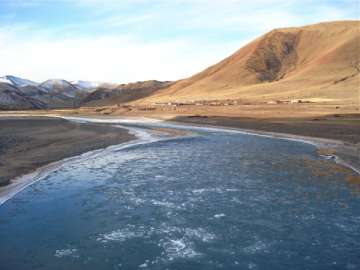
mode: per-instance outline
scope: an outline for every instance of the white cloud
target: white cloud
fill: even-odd
[[[168,80],[174,80],[189,76],[198,71],[217,61],[237,48],[239,44],[230,44],[223,46],[197,43],[191,40],[181,39],[165,42],[150,42],[146,43],[129,36],[116,37],[112,36],[105,36],[94,38],[78,38],[58,40],[52,40],[38,37],[27,40],[12,34],[8,31],[0,31],[0,57],[2,64],[0,68],[0,74],[12,74],[40,81],[50,78],[64,78],[70,80],[78,79],[115,82],[126,82],[149,79]]]
[[[327,20],[350,19],[354,5],[359,0],[344,0],[342,5],[335,4],[339,1],[311,0],[298,1],[268,0],[254,0],[248,1],[236,0],[100,0],[59,0],[64,6],[63,14],[66,19],[55,25],[48,26],[47,21],[40,21],[34,18],[26,22],[7,25],[3,23],[0,29],[0,74],[12,74],[39,81],[51,78],[77,79],[122,82],[151,79],[173,80],[189,76],[222,59],[244,45],[244,40],[252,39],[274,28],[302,25]],[[31,0],[26,3],[31,6],[40,5],[47,1]],[[66,14],[66,5],[70,5],[73,15]],[[22,5],[24,1],[14,0],[13,5]],[[85,18],[77,19],[79,15],[86,14]],[[13,15],[9,15],[7,20],[13,20]]]

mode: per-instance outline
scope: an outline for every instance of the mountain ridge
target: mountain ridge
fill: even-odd
[[[10,75],[7,75],[0,77],[0,82],[7,83],[12,85],[21,87],[24,86],[33,85],[38,85],[38,83],[30,80],[21,78],[16,76]]]
[[[236,99],[243,98],[251,100],[266,100],[300,98],[341,99],[346,100],[355,99],[357,82],[355,79],[359,76],[360,38],[360,21],[337,21],[335,22],[326,22],[300,27],[277,28],[257,38],[220,62],[188,78],[179,81],[171,86],[160,91],[151,96],[137,102],[147,103],[177,101],[183,101],[209,99]],[[323,89],[329,89],[328,93]]]
[[[41,83],[37,83],[26,79],[10,75],[5,75],[0,82],[0,110],[39,109],[76,108],[81,105],[88,106],[95,106],[98,104],[109,104],[124,103],[145,97],[151,94],[155,91],[169,85],[170,82],[163,82],[154,80],[123,84],[117,84],[101,82],[81,81],[69,81],[62,79],[49,79]]]

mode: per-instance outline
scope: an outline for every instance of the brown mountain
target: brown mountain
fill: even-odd
[[[359,94],[360,50],[360,21],[339,21],[322,23],[301,27],[276,29],[254,40],[226,59],[189,78],[185,79],[157,92],[152,96],[141,101],[143,103],[216,99],[243,99],[255,101],[266,101],[278,99],[307,99],[313,101],[339,101],[348,103],[357,102]]]
[[[125,84],[120,84],[115,87],[110,88],[106,87],[100,87],[96,90],[85,97],[81,102],[82,106],[96,106],[111,105],[125,103],[147,97],[152,94],[159,90],[172,84],[171,82],[165,81],[147,80],[149,81],[143,81]]]

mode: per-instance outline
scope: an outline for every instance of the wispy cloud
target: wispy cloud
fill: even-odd
[[[38,36],[28,40],[19,40],[8,29],[4,31],[0,30],[0,55],[3,63],[0,67],[0,74],[14,74],[40,81],[50,78],[64,78],[70,80],[78,79],[117,82],[126,82],[150,79],[173,80],[189,76],[215,62],[222,59],[224,52],[229,55],[239,44],[216,45],[195,42],[184,39],[176,39],[164,42],[146,42],[130,36],[105,36],[93,38],[89,37],[83,37],[58,40],[52,40]]]

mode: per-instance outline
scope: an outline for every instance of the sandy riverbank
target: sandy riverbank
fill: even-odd
[[[0,187],[0,206],[19,192],[35,182],[45,177],[50,173],[60,168],[66,163],[91,158],[105,154],[109,151],[117,151],[135,145],[177,137],[190,136],[191,132],[167,128],[150,128],[141,129],[134,127],[128,127],[120,125],[125,123],[142,122],[146,123],[159,122],[155,120],[142,118],[130,119],[118,119],[70,117],[63,117],[58,115],[38,116],[29,115],[25,116],[2,116],[0,119],[3,129],[0,133],[1,152],[0,157],[6,156],[11,158],[4,158],[9,166],[0,166],[0,173],[6,181]],[[43,161],[44,165],[39,162],[39,157]],[[25,163],[27,167],[20,167]],[[34,162],[34,156],[38,161]]]
[[[318,149],[318,154],[332,158],[337,162],[346,165],[355,171],[360,175],[360,126],[354,125],[345,126],[342,124],[328,125],[324,124],[315,126],[312,123],[288,121],[281,121],[277,122],[263,121],[252,119],[233,118],[216,116],[212,117],[194,116],[180,116],[168,120],[175,122],[203,126],[228,128],[259,135],[302,141],[315,145]]]
[[[29,114],[42,115],[52,114],[56,115],[110,119],[154,119],[200,125],[207,125],[244,130],[261,133],[276,133],[275,136],[296,137],[308,141],[316,142],[321,151],[331,152],[345,162],[358,171],[360,170],[360,114],[356,113],[352,110],[339,109],[339,114],[330,114],[334,110],[333,106],[313,106],[298,104],[299,105],[273,106],[269,106],[259,111],[258,107],[247,106],[243,108],[240,106],[234,110],[221,111],[220,108],[212,108],[208,110],[198,106],[185,106],[175,112],[165,108],[161,108],[154,111],[136,111],[136,110],[125,112],[116,110],[110,114],[105,115],[96,111],[95,108],[85,108],[65,110],[4,112],[3,114],[11,113],[29,115]]]
[[[39,117],[20,117],[0,117],[0,186],[8,185],[10,180],[21,175],[29,173],[40,167],[62,159],[74,156],[90,151],[125,142],[136,138],[126,130],[105,125],[91,123],[76,123],[57,118]]]

